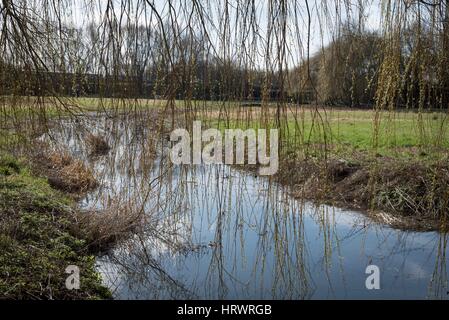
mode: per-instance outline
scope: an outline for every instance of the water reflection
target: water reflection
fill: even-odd
[[[98,267],[107,285],[113,290],[115,297],[127,299],[285,299],[346,298],[366,299],[377,298],[446,298],[447,284],[446,261],[447,235],[435,233],[405,232],[374,223],[362,214],[325,206],[314,206],[307,202],[292,199],[286,189],[265,179],[226,166],[174,167],[168,164],[165,137],[155,138],[149,124],[138,117],[133,119],[123,118],[86,120],[81,123],[65,123],[52,129],[50,133],[54,141],[67,147],[73,153],[83,158],[93,166],[102,186],[88,195],[80,203],[84,209],[108,209],[120,203],[142,212],[146,221],[133,236],[122,242],[108,254],[98,258]],[[82,132],[87,131],[104,134],[112,147],[109,155],[90,159],[84,145]],[[381,269],[381,290],[370,291],[365,288],[366,267],[373,264]]]

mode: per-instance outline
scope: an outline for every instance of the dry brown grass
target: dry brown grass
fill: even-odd
[[[448,161],[437,164],[425,164],[418,161],[407,161],[382,157],[372,160],[361,158],[356,162],[350,162],[339,159],[329,159],[325,164],[314,158],[302,159],[293,157],[281,161],[278,178],[280,182],[291,187],[293,195],[301,199],[308,199],[319,203],[323,202],[348,208],[376,212],[387,212],[399,219],[394,219],[394,227],[420,229],[436,229],[447,228],[449,200],[449,165]]]
[[[45,148],[33,156],[34,163],[33,164],[34,169],[42,175],[46,176],[50,185],[54,188],[65,192],[79,194],[86,192],[91,189],[95,188],[98,185],[91,169],[86,166],[83,161],[73,158],[68,152],[62,151],[50,151]]]
[[[65,152],[60,152],[52,151],[48,154],[49,166],[50,164],[52,168],[57,168],[59,169],[64,167],[67,166],[73,162],[73,158],[72,157],[69,153]]]
[[[59,171],[59,179],[62,183],[62,185],[67,191],[72,192],[84,192],[96,186],[96,181],[91,170],[85,166],[83,162],[79,160],[75,160],[66,166],[62,167]]]
[[[71,230],[74,235],[86,240],[87,248],[89,252],[99,253],[104,252],[109,249],[120,240],[130,236],[133,232],[137,232],[143,224],[141,210],[135,208],[134,203],[117,203],[113,201],[107,209],[83,211],[84,210],[73,210],[69,218],[72,222],[70,225]],[[51,151],[45,143],[39,146],[40,151],[33,154],[33,170],[48,178],[49,185],[54,188],[70,194],[76,198],[86,192],[95,187],[97,183],[93,175],[92,170],[85,165],[83,161],[74,158],[68,152],[62,151]]]
[[[140,210],[134,210],[131,206],[115,204],[117,205],[112,205],[107,209],[98,211],[78,212],[76,216],[77,224],[76,222],[77,230],[74,232],[80,232],[87,238],[89,246],[89,250],[95,252],[105,252],[120,240],[124,239],[137,230],[142,224],[142,216]]]
[[[107,154],[110,149],[110,147],[105,139],[101,136],[90,133],[86,135],[86,141],[89,151],[92,156],[98,156]]]

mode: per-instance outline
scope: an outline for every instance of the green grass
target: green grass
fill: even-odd
[[[382,155],[398,157],[413,157],[418,156],[435,158],[446,153],[449,147],[449,126],[447,122],[447,113],[432,112],[419,114],[415,112],[385,112],[379,113],[380,117],[377,134],[375,134],[374,118],[375,114],[373,111],[354,110],[320,110],[319,115],[311,109],[299,110],[295,117],[291,114],[281,120],[285,140],[288,147],[292,148],[302,145],[321,145],[326,142],[336,152],[358,151],[363,152],[373,151]],[[259,120],[246,121],[241,119],[230,118],[228,122],[224,119],[218,120],[216,116],[208,119],[208,126],[222,129],[227,128],[252,128],[256,129],[262,127]],[[272,116],[268,126],[274,126],[274,121]],[[377,135],[377,148],[374,139]]]
[[[87,299],[110,298],[110,292],[102,286],[100,276],[95,269],[95,257],[85,251],[86,243],[84,239],[71,231],[73,222],[70,217],[73,204],[72,200],[50,187],[45,179],[33,176],[25,166],[13,157],[3,154],[0,158],[0,297],[14,299]],[[70,265],[77,265],[81,271],[81,290],[67,290],[65,286],[65,268]]]
[[[364,152],[373,150],[375,146],[375,141],[373,137],[377,136],[377,145],[374,151],[382,155],[395,156],[415,156],[419,154],[427,154],[433,157],[449,146],[448,112],[424,112],[420,114],[414,111],[380,112],[378,134],[374,134],[374,120],[376,113],[372,110],[355,110],[336,108],[318,108],[319,114],[314,107],[288,105],[285,113],[281,116],[287,145],[293,147],[300,145],[327,143],[337,150],[354,150]],[[42,119],[82,112],[91,112],[103,110],[129,112],[150,109],[164,109],[168,104],[167,100],[144,99],[130,99],[82,97],[78,98],[61,98],[62,104],[54,98],[46,97],[39,100],[35,97],[2,97],[5,102],[0,105],[0,122],[7,123],[12,123],[14,119]],[[189,102],[175,99],[174,104],[178,110],[197,109],[199,118],[209,121],[209,127],[254,128],[259,127],[260,108],[239,107],[240,103],[235,101],[223,102],[193,100]],[[268,106],[272,126],[274,123],[276,105],[271,102]],[[7,134],[2,134],[0,146],[6,138]],[[248,115],[251,115],[251,120],[246,121]],[[10,105],[15,100],[14,108]]]

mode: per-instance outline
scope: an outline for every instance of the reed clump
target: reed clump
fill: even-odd
[[[87,212],[78,212],[76,216],[75,233],[80,233],[86,236],[89,249],[92,252],[104,252],[108,250],[119,241],[127,238],[131,234],[137,232],[137,230],[142,224],[142,216],[139,210],[135,210],[129,205],[114,204],[103,210],[91,210]]]
[[[43,151],[33,155],[33,162],[35,169],[39,170],[42,174],[48,178],[48,183],[54,188],[66,192],[74,194],[81,194],[96,187],[98,185],[91,169],[87,167],[83,161],[73,158],[67,151]]]
[[[99,156],[104,155],[108,153],[110,149],[110,147],[106,140],[102,137],[98,135],[90,133],[88,133],[85,140],[89,151],[91,156]]]

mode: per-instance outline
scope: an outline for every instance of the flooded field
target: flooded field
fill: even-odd
[[[292,198],[288,189],[252,173],[222,165],[198,166],[172,166],[167,153],[169,142],[165,135],[155,139],[146,123],[137,119],[110,119],[100,117],[78,122],[61,122],[55,125],[48,136],[42,138],[65,148],[91,165],[100,186],[80,200],[80,205],[88,215],[91,210],[120,210],[140,213],[142,223],[138,230],[96,260],[105,283],[118,299],[321,299],[348,298],[361,299],[398,298],[447,298],[446,246],[447,236],[434,232],[420,233],[397,230],[374,222],[362,213],[325,206],[319,206]],[[90,156],[82,137],[87,129],[106,138],[111,148],[105,156]],[[370,264],[380,268],[381,290],[367,290],[365,283],[368,276],[365,271]]]

